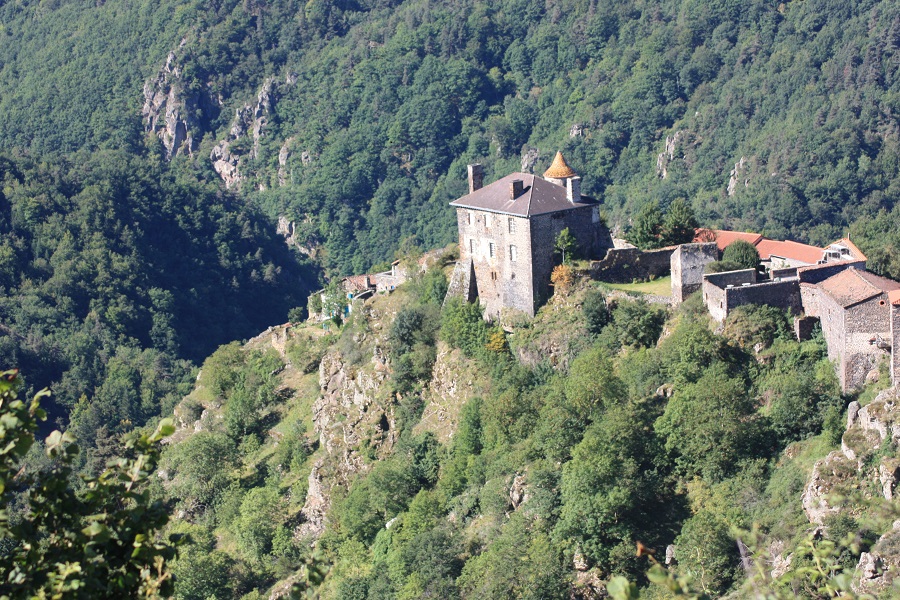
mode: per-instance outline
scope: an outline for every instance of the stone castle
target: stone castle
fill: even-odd
[[[598,201],[581,194],[581,179],[559,151],[542,178],[530,173],[513,173],[484,186],[482,165],[474,164],[468,167],[469,193],[450,204],[457,210],[460,257],[450,283],[450,295],[458,295],[472,302],[477,298],[484,307],[486,318],[498,318],[503,310],[516,310],[533,317],[540,304],[550,295],[550,276],[555,264],[554,248],[556,237],[567,227],[576,240],[579,256],[597,258],[613,245],[610,235],[600,216]]]

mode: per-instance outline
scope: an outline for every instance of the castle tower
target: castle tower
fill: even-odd
[[[472,301],[476,296],[485,309],[485,316],[492,319],[500,316],[503,310],[515,310],[533,316],[540,305],[551,294],[550,277],[556,258],[554,247],[556,238],[562,229],[568,228],[577,241],[579,252],[584,258],[592,258],[612,246],[611,238],[599,215],[599,202],[580,194],[580,177],[566,162],[561,153],[557,153],[555,160],[542,178],[530,173],[513,173],[484,186],[482,166],[475,164],[468,167],[469,193],[450,204],[456,209],[459,237],[460,259],[452,279],[448,293]]]

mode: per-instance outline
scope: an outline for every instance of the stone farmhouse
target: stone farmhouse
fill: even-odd
[[[473,301],[477,298],[485,308],[485,318],[498,318],[502,311],[512,309],[533,316],[540,305],[550,294],[550,275],[555,265],[554,248],[556,237],[567,227],[576,240],[579,254],[588,258],[598,257],[613,245],[610,235],[600,216],[598,201],[581,194],[581,179],[558,151],[552,164],[541,177],[528,173],[512,173],[488,185],[483,186],[483,168],[477,164],[468,166],[469,193],[450,204],[457,209],[460,257],[451,279],[449,293]]]
[[[756,234],[701,230],[697,238],[705,241],[678,247],[672,254],[673,297],[678,302],[697,289],[697,273],[722,250],[735,240],[742,239],[756,246],[762,259],[761,270],[751,269],[700,275],[704,303],[715,320],[722,322],[739,306],[764,304],[788,311],[795,316],[795,333],[799,339],[808,339],[816,323],[821,325],[830,358],[834,365],[843,391],[860,388],[877,371],[880,360],[889,360],[892,383],[900,383],[900,283],[872,274],[866,270],[866,256],[848,239],[842,239],[822,248],[797,243],[770,240]]]

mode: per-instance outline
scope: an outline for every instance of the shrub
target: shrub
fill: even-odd
[[[551,274],[551,281],[554,285],[557,292],[566,293],[574,283],[574,274],[571,268],[566,264],[555,266]]]
[[[727,246],[723,252],[722,261],[734,263],[740,265],[740,269],[755,269],[759,266],[760,260],[760,255],[756,248],[748,242],[743,240],[736,240]]]
[[[443,339],[452,346],[459,348],[468,356],[473,356],[483,349],[487,340],[488,327],[482,316],[482,309],[478,304],[466,302],[457,298],[452,298],[447,304],[442,313],[440,334]]]

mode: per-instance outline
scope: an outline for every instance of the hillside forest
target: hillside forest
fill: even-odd
[[[576,283],[533,323],[520,323],[513,334],[482,323],[475,307],[441,306],[447,264],[436,265],[381,307],[324,331],[290,327],[278,344],[244,343],[272,326],[302,322],[309,292],[457,240],[450,201],[466,193],[466,164],[484,164],[486,183],[517,170],[542,173],[558,149],[583,178],[582,191],[603,202],[603,217],[614,233],[634,239],[649,218],[687,211],[703,226],[757,231],[770,237],[823,244],[848,234],[868,256],[870,270],[900,280],[900,120],[900,11],[890,0],[662,0],[432,1],[426,0],[16,0],[0,3],[0,363],[7,397],[29,398],[45,386],[54,392],[18,422],[39,440],[59,428],[80,451],[62,452],[63,442],[9,445],[1,490],[14,529],[29,538],[28,480],[40,491],[70,484],[82,503],[71,527],[81,531],[91,506],[108,515],[108,497],[89,491],[137,464],[160,465],[158,478],[140,470],[133,507],[157,501],[152,534],[190,534],[179,558],[160,550],[176,578],[159,583],[180,598],[260,597],[306,573],[319,577],[324,598],[559,597],[620,575],[651,596],[646,562],[633,554],[636,538],[662,558],[666,544],[698,549],[678,567],[706,595],[746,590],[747,582],[789,594],[814,596],[887,530],[859,519],[862,510],[842,512],[813,543],[797,498],[815,461],[840,446],[847,403],[873,400],[877,383],[858,398],[838,394],[819,342],[792,343],[782,314],[752,314],[716,332],[695,306],[672,312]],[[821,582],[795,561],[785,584],[755,581],[734,566],[737,537],[776,556],[809,545],[810,563],[832,565]],[[383,357],[363,396],[383,410],[356,417],[321,412],[331,376],[365,374],[377,352]],[[436,426],[427,407],[438,386],[472,373],[469,390]],[[175,415],[177,427],[169,442],[154,434],[159,419]],[[353,443],[327,446],[327,431],[345,429]],[[865,464],[894,459],[887,444]],[[550,338],[559,355],[544,361]],[[19,556],[4,541],[2,559]],[[836,549],[823,559],[823,539]]]

